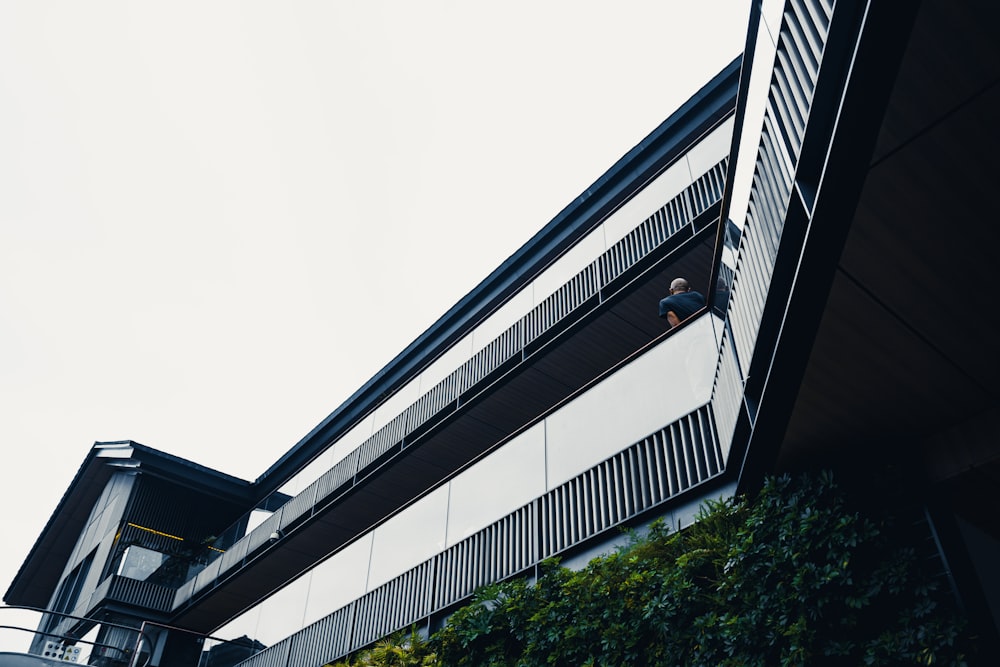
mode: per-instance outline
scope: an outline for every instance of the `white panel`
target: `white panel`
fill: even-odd
[[[607,248],[603,231],[599,226],[575,245],[543,271],[532,283],[533,305],[537,305],[560,288],[601,255]]]
[[[324,452],[310,463],[301,471],[295,475],[279,488],[279,492],[287,495],[294,496],[298,495],[323,474],[332,467],[333,449],[331,448]]]
[[[273,644],[302,629],[307,597],[309,593],[310,576],[306,574],[293,582],[263,602],[260,606],[260,618],[258,623],[256,639],[267,645]]]
[[[731,147],[732,135],[735,123],[735,117],[730,117],[727,121],[715,129],[688,152],[685,157],[688,161],[691,173],[697,178],[709,171],[712,167],[728,155]]]
[[[513,324],[530,311],[533,305],[530,287],[516,294],[496,312],[473,330],[473,354],[477,353],[506,330]]]
[[[368,533],[310,571],[312,577],[309,588],[309,596],[305,607],[304,627],[343,607],[364,594],[372,542],[372,534]]]
[[[419,384],[418,380],[412,380],[405,385],[374,411],[374,432],[376,432],[406,410],[411,405],[420,397]]]
[[[370,415],[336,441],[333,447],[333,454],[331,460],[331,467],[346,457],[348,454],[356,449],[374,433],[373,426],[375,417]]]
[[[768,31],[774,44],[777,44],[779,33],[783,19],[786,4],[786,0],[762,0],[761,5],[761,23],[767,25]]]
[[[217,629],[210,633],[212,636],[227,640],[233,640],[244,636],[252,639],[256,638],[258,624],[260,616],[260,605],[257,605],[234,619],[222,627]]]
[[[647,186],[628,201],[603,223],[607,246],[611,247],[646,219],[685,189],[690,186],[693,180],[687,162],[681,159],[658,176]]]
[[[452,480],[447,529],[447,546],[449,547],[545,493],[545,472],[544,425],[539,423],[515,438]]]
[[[546,419],[547,483],[550,490],[707,402],[710,397],[718,349],[710,316],[703,316],[638,359],[586,392]]]
[[[418,384],[421,395],[425,394],[467,361],[473,355],[472,335],[469,334],[457,342],[420,374]]]
[[[732,196],[728,217],[740,230],[744,228],[758,151],[762,134],[763,120],[768,97],[776,50],[775,44],[762,21],[759,27],[751,67],[750,81],[746,98],[746,105],[743,115],[741,133],[736,158],[736,164],[733,181],[729,186]]]
[[[449,486],[445,485],[432,492],[375,529],[373,539],[372,555],[367,590],[372,590],[443,550],[445,541]]]

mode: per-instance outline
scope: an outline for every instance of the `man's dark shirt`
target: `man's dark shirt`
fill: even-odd
[[[666,318],[668,310],[674,312],[678,319],[683,321],[705,306],[706,302],[704,296],[698,292],[694,291],[688,291],[671,295],[663,299],[659,303],[659,316]]]

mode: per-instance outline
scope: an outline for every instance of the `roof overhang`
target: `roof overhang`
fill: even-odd
[[[95,504],[113,475],[122,473],[152,475],[184,487],[207,493],[230,501],[248,505],[251,501],[251,485],[245,481],[131,441],[95,442],[25,559],[4,596],[6,604],[43,608],[47,606]]]
[[[744,477],[758,480],[761,472],[830,465],[878,478],[891,468],[907,482],[924,489],[945,483],[961,489],[969,508],[993,496],[1000,479],[1000,457],[997,377],[1000,365],[995,339],[1000,317],[989,299],[997,261],[992,245],[1000,136],[1000,52],[993,29],[1000,17],[1000,7],[988,2],[969,6],[935,0],[905,6],[870,2],[856,43],[841,46],[850,64],[839,71],[835,87],[845,95],[823,109],[812,108],[810,122],[831,126],[832,139],[802,148],[823,154],[823,175],[781,325],[780,342],[769,364],[768,385]],[[1000,523],[994,515],[979,527],[1000,536]]]

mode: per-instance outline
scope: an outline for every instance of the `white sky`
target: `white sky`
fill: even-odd
[[[743,0],[424,2],[142,2],[2,0],[0,8],[0,500],[7,526],[0,555],[0,592],[4,591],[94,441],[129,439],[253,480],[742,51],[748,8]]]

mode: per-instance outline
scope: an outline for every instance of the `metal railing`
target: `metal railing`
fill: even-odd
[[[245,556],[266,543],[275,528],[284,528],[306,516],[320,501],[347,486],[369,465],[405,441],[406,437],[447,409],[455,407],[464,395],[506,363],[521,356],[527,345],[541,336],[581,306],[600,296],[600,291],[641,260],[692,225],[699,215],[721,201],[728,157],[716,164],[554,292],[383,427],[299,494],[287,502],[266,523],[243,536],[238,524],[227,531],[214,545],[221,550],[236,549]],[[220,575],[238,566],[242,558],[224,558],[206,568],[193,581],[181,586],[175,599],[175,607],[207,587]],[[209,554],[217,560],[219,554]]]

